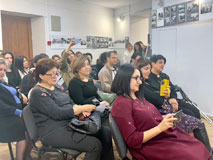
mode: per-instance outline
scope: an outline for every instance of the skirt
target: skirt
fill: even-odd
[[[25,126],[22,119],[20,117],[13,115],[15,116],[0,117],[0,142],[5,143],[12,142],[16,142],[27,139],[26,138],[25,135],[25,130],[26,132]]]

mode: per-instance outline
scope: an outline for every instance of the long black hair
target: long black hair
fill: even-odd
[[[130,86],[130,82],[136,68],[133,65],[129,64],[123,64],[125,65],[121,65],[116,74],[112,84],[111,91],[117,95],[120,96],[126,96],[130,98],[131,98],[130,92],[131,92]],[[140,85],[139,90],[140,91],[136,92],[136,95],[138,98],[143,100],[144,96],[143,91],[143,83]],[[141,77],[142,77],[141,71],[139,70]],[[143,82],[143,79],[142,81]]]
[[[24,60],[25,58],[26,60],[28,59],[24,56],[19,56],[17,57],[16,57],[15,61],[15,65],[17,69],[19,69],[22,73],[26,73],[26,71],[24,69],[24,64],[23,66]]]
[[[13,72],[15,68],[14,56],[12,52],[3,52],[2,54],[4,58],[6,56],[4,55],[10,54],[12,56],[12,60],[11,69]]]

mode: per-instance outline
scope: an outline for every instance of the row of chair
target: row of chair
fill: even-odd
[[[31,141],[34,149],[38,152],[38,159],[41,159],[41,157],[44,153],[49,152],[58,152],[63,160],[66,160],[68,155],[70,155],[72,156],[72,160],[76,160],[77,158],[81,153],[81,152],[74,150],[70,149],[60,148],[49,146],[42,145],[41,147],[37,147],[36,144],[36,143],[38,140],[38,134],[37,129],[34,118],[29,105],[23,109],[22,116],[26,128],[27,134],[27,135]],[[113,138],[115,143],[120,157],[124,160],[128,160],[131,159],[127,157],[127,147],[121,134],[116,122],[110,113],[109,118],[110,126]],[[11,159],[12,160],[14,160],[13,151],[12,152],[11,142],[8,143]]]

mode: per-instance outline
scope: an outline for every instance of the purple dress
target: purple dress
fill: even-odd
[[[144,105],[139,99],[133,100],[123,96],[118,96],[113,105],[111,113],[115,119],[127,145],[128,145],[129,150],[133,157],[139,160],[208,160],[210,153],[202,143],[196,139],[176,127],[168,129],[145,143],[143,143],[144,131],[146,131],[157,126],[163,119],[163,118],[159,112],[152,104],[145,100],[144,101]]]

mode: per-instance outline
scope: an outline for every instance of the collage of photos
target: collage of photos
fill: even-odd
[[[187,22],[198,21],[199,19],[199,2],[195,1],[190,1],[192,2],[187,2]]]
[[[185,10],[186,6],[185,8],[185,3],[181,3],[183,4],[178,4],[177,7],[178,11],[177,9],[178,13],[178,24],[183,23],[187,22],[186,21],[186,8]]]
[[[204,20],[208,20],[213,19],[213,0],[206,0],[201,2],[193,0],[186,2],[169,6],[162,8],[160,8],[156,10],[152,10],[152,28],[167,26],[175,25],[178,24],[182,24],[187,22],[191,22]]]

